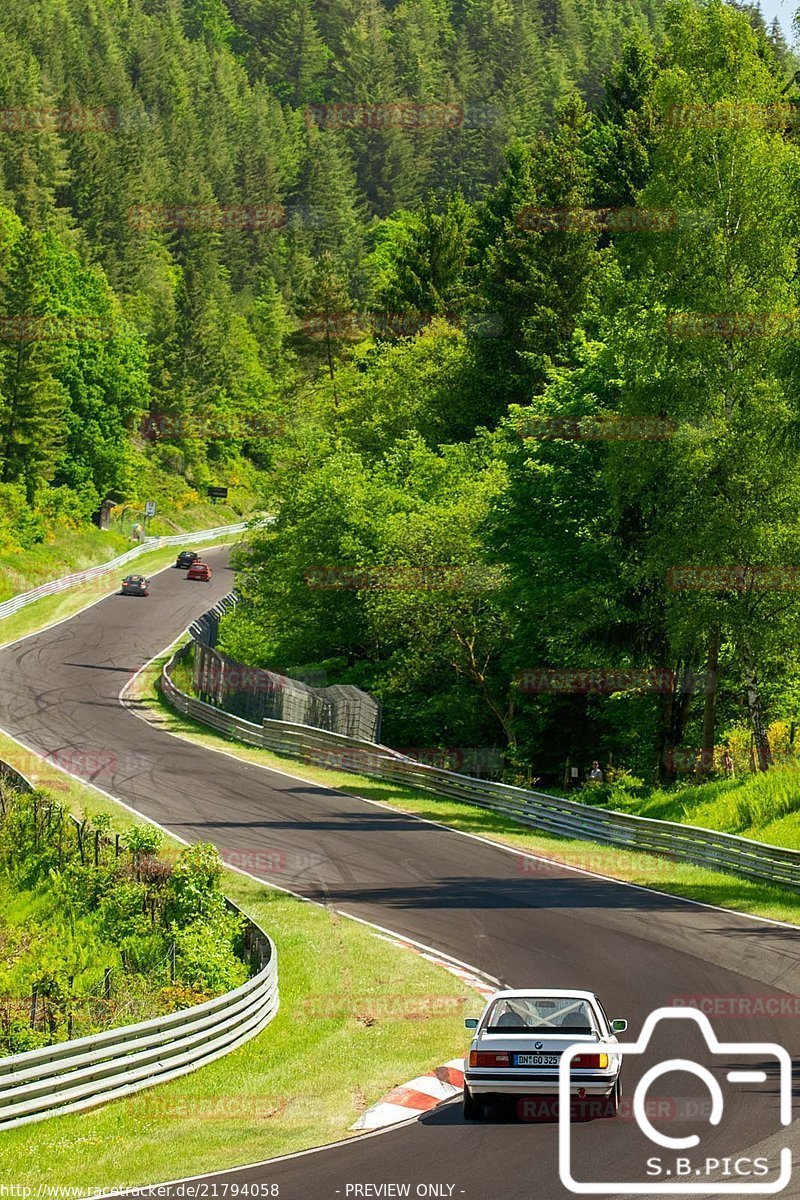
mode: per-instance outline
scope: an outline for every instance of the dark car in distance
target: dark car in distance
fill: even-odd
[[[187,573],[187,579],[192,580],[210,581],[212,576],[211,567],[207,564],[197,560],[189,569]]]
[[[121,589],[121,595],[128,595],[145,596],[149,595],[149,581],[146,577],[139,575],[128,575],[123,579]]]
[[[178,569],[189,569],[193,564],[199,560],[199,553],[189,550],[185,550],[180,552],[174,565]]]

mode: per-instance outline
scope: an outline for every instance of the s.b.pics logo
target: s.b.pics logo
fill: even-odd
[[[746,1148],[791,1122],[792,1061],[785,1047],[772,1043],[719,1041],[706,1014],[688,1008],[660,1008],[648,1016],[637,1042],[615,1044],[613,1054],[622,1056],[622,1075],[639,1075],[632,1093],[633,1124],[626,1127],[639,1133],[635,1139],[626,1138],[623,1157],[613,1157],[615,1179],[598,1178],[596,1147],[581,1141],[581,1127],[572,1123],[570,1109],[572,1060],[585,1048],[576,1043],[562,1053],[559,1068],[559,1168],[562,1185],[570,1192],[587,1195],[718,1194],[775,1194],[787,1186],[791,1177],[791,1151],[788,1145],[762,1153]],[[674,1096],[669,1122],[654,1121],[648,1094],[655,1084],[657,1094]],[[654,1034],[674,1051],[658,1060],[651,1045]]]

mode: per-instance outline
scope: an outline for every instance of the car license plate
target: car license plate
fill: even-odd
[[[515,1066],[524,1066],[558,1067],[559,1063],[559,1054],[530,1054],[522,1053],[515,1055]]]

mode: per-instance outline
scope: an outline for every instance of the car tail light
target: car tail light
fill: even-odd
[[[600,1054],[586,1054],[576,1055],[571,1061],[571,1066],[592,1069],[604,1069],[608,1067],[609,1057],[605,1052]]]
[[[510,1064],[510,1057],[508,1052],[495,1052],[477,1051],[470,1051],[469,1063],[470,1067],[508,1067]]]

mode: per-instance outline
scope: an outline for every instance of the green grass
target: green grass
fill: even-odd
[[[23,997],[30,994],[31,978],[41,971],[47,960],[47,941],[54,934],[69,938],[71,944],[85,946],[89,952],[87,960],[78,966],[74,976],[74,995],[99,993],[105,967],[117,968],[120,964],[119,951],[113,943],[99,941],[97,920],[94,914],[69,918],[63,904],[52,890],[42,885],[14,888],[8,879],[0,873],[0,976],[4,996]]]
[[[28,549],[7,549],[0,553],[0,603],[20,593],[29,591],[43,583],[102,563],[120,555],[133,545],[131,539],[117,530],[102,531],[91,525],[80,529],[63,531],[55,542],[38,544]]]
[[[271,935],[278,947],[281,1011],[267,1029],[249,1044],[186,1077],[85,1113],[58,1117],[0,1134],[0,1179],[27,1186],[62,1185],[86,1190],[125,1187],[218,1170],[343,1139],[358,1116],[391,1088],[464,1052],[463,1015],[479,1015],[484,1001],[448,972],[376,935],[358,923],[226,869],[224,891]],[[25,751],[7,735],[0,735],[0,758],[25,771],[38,786],[49,788],[76,811],[112,813],[116,829],[124,829],[137,818],[122,806]]]
[[[692,865],[672,862],[654,855],[612,847],[603,844],[562,838],[521,825],[510,817],[428,792],[346,772],[312,766],[292,758],[236,742],[176,713],[162,697],[155,684],[167,654],[138,677],[135,694],[149,705],[153,719],[164,729],[198,743],[355,796],[384,803],[405,812],[538,856],[657,890],[767,918],[800,925],[800,895],[779,886],[771,887]],[[519,866],[521,871],[535,877],[538,863],[534,859]]]
[[[175,1003],[166,956],[158,972],[151,968],[147,974],[133,975],[124,971],[118,946],[103,930],[97,909],[75,915],[45,881],[33,887],[16,887],[0,873],[0,1011],[0,1057],[60,1041],[87,1036],[103,1029],[135,1023],[174,1010]],[[71,1004],[52,1003],[46,996],[39,1002],[36,1030],[27,1022],[35,981],[48,971],[71,975]],[[103,988],[105,968],[111,970],[111,997],[106,1001]],[[4,1023],[9,1014],[20,1023],[10,1027]],[[198,994],[197,1002],[208,997]]]
[[[711,780],[696,784],[683,784],[673,788],[643,790],[636,795],[603,791],[603,805],[639,815],[678,822],[732,833],[786,848],[800,849],[800,765],[787,764],[772,767],[768,772]],[[587,788],[581,795],[581,799],[591,803],[593,789]]]

